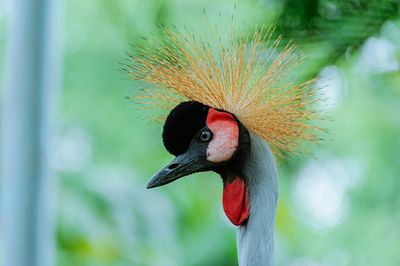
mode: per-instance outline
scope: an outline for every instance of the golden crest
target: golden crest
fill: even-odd
[[[187,100],[194,100],[214,108],[223,110],[234,114],[248,130],[252,131],[266,140],[275,154],[279,157],[289,154],[296,155],[306,152],[303,144],[307,142],[314,142],[320,139],[321,128],[312,124],[312,120],[318,120],[324,117],[314,108],[319,99],[317,95],[318,88],[314,84],[314,80],[297,84],[293,77],[294,70],[304,59],[297,51],[296,46],[290,43],[280,49],[280,37],[272,39],[274,29],[259,30],[254,33],[239,37],[234,26],[231,31],[222,33],[213,30],[208,33],[194,33],[187,30],[181,31],[171,28],[165,30],[165,36],[148,40],[148,48],[139,48],[135,54],[130,54],[130,62],[127,70],[130,77],[136,80],[141,80],[153,86],[143,90],[142,94],[132,97],[135,101],[141,103],[146,108],[152,108],[171,109],[180,102]]]

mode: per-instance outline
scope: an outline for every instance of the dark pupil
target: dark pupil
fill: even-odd
[[[211,132],[207,131],[203,131],[200,136],[200,140],[202,141],[206,141],[210,140],[211,136]]]

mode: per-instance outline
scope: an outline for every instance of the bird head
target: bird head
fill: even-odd
[[[164,185],[174,181],[184,176],[197,172],[212,170],[218,172],[225,165],[233,163],[237,165],[241,160],[236,160],[248,150],[249,136],[248,132],[241,124],[233,114],[220,110],[215,109],[195,101],[186,101],[176,106],[169,114],[164,125],[163,134],[163,140],[165,148],[172,154],[176,156],[169,164],[153,176],[147,186],[148,188],[152,188]]]
[[[315,107],[319,101],[313,81],[297,82],[293,74],[304,58],[297,52],[296,46],[291,44],[280,46],[279,39],[273,40],[273,29],[261,29],[241,37],[233,26],[232,32],[219,33],[212,30],[208,32],[196,34],[189,30],[181,31],[175,28],[166,29],[164,39],[151,39],[149,45],[156,45],[154,49],[138,48],[137,54],[130,54],[131,60],[127,70],[129,76],[136,80],[142,81],[152,86],[143,89],[142,93],[131,98],[146,109],[172,110],[166,118],[163,133],[163,144],[169,152],[176,156],[173,161],[154,175],[146,187],[151,188],[164,185],[192,173],[211,170],[215,171],[222,176],[224,183],[223,200],[224,210],[230,220],[236,225],[241,225],[247,220],[249,213],[246,182],[250,177],[243,176],[242,170],[250,148],[250,133],[264,139],[278,158],[288,155],[304,154],[307,150],[304,144],[319,141],[322,129],[312,122],[321,118]]]

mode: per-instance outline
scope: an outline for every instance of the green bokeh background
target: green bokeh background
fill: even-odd
[[[119,69],[134,45],[143,43],[141,37],[160,33],[156,25],[163,24],[182,26],[187,21],[199,27],[204,27],[204,8],[209,18],[221,23],[232,13],[238,14],[250,27],[276,25],[276,32],[283,35],[284,41],[293,40],[307,57],[300,76],[304,78],[324,78],[322,90],[328,99],[324,104],[332,117],[325,125],[329,131],[323,144],[313,148],[313,157],[291,158],[279,164],[280,190],[277,223],[276,245],[278,265],[400,265],[400,26],[399,3],[395,1],[361,1],[309,0],[267,1],[245,0],[227,1],[163,0],[141,1],[137,0],[95,1],[65,0],[65,17],[62,35],[64,42],[63,88],[59,96],[57,134],[53,141],[56,148],[51,164],[57,173],[56,213],[57,266],[147,265],[166,266],[237,265],[235,230],[224,215],[221,205],[222,182],[215,173],[197,174],[155,190],[145,190],[148,178],[172,158],[163,148],[161,137],[162,125],[148,123],[125,97],[137,93],[138,84],[125,76]],[[4,61],[4,38],[0,37],[0,59]],[[0,27],[3,32],[8,22],[4,15],[0,20]]]

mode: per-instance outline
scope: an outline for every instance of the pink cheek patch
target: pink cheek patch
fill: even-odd
[[[211,141],[208,146],[207,153],[207,159],[212,162],[217,163],[226,161],[230,159],[236,150],[238,145],[239,130],[237,122],[234,119],[233,115],[225,112],[220,112],[210,107],[206,123],[208,127],[213,133],[213,137]]]

